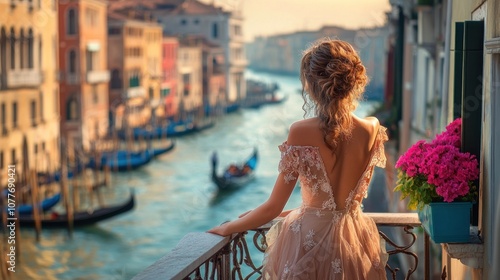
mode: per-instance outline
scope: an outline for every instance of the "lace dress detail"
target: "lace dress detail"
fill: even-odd
[[[385,266],[388,257],[374,221],[363,214],[360,208],[361,202],[367,195],[369,186],[375,166],[385,167],[386,161],[384,150],[384,142],[388,140],[385,128],[381,126],[378,132],[369,163],[355,186],[350,192],[344,209],[337,209],[332,188],[318,147],[308,146],[292,146],[285,143],[279,146],[281,157],[278,169],[287,183],[299,180],[301,187],[302,205],[272,227],[266,236],[268,245],[264,261],[263,274],[263,279],[386,279]]]

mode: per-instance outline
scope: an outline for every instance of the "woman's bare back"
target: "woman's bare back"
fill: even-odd
[[[334,194],[337,209],[343,209],[345,206],[345,202],[350,193],[356,186],[371,158],[372,151],[380,125],[377,119],[373,117],[369,117],[364,119],[352,115],[353,127],[351,137],[347,140],[339,141],[336,150],[332,151],[325,143],[318,118],[312,118],[299,121],[293,124],[289,134],[288,144],[294,146],[306,146],[319,147],[319,151],[325,167],[326,172]]]

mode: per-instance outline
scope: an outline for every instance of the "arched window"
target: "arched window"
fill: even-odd
[[[214,38],[218,38],[218,25],[217,23],[213,23],[212,28],[212,37]]]
[[[29,29],[28,34],[28,47],[27,45],[28,52],[27,57],[28,55],[28,68],[33,69],[34,67],[34,40],[33,33],[32,29]]]
[[[78,106],[77,101],[75,96],[71,96],[67,101],[66,108],[66,120],[71,121],[78,120]]]
[[[11,28],[10,45],[10,66],[13,71],[16,67],[16,50],[15,52],[16,45],[16,41],[14,28]]]
[[[67,25],[67,34],[70,35],[75,35],[77,32],[77,22],[75,10],[72,8],[68,10]]]
[[[25,42],[24,29],[21,29],[20,34],[19,44],[20,62],[20,69],[26,68],[25,67]]]
[[[69,51],[68,60],[68,70],[70,74],[75,74],[76,72],[76,52],[75,50],[71,50]]]

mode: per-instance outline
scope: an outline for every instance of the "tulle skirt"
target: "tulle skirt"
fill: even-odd
[[[273,226],[266,236],[268,247],[264,258],[263,279],[269,280],[282,279],[302,279],[306,280],[347,279],[351,280],[362,279],[386,279],[385,267],[388,257],[385,248],[385,242],[381,239],[374,221],[363,214],[359,208],[352,212],[335,212],[309,207],[303,207],[293,211],[285,218]]]

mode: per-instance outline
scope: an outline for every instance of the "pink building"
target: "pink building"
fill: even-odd
[[[59,31],[58,41],[59,57],[59,68],[61,72],[60,89],[61,137],[77,145],[82,147],[86,150],[90,148],[92,142],[104,137],[108,131],[108,84],[110,77],[107,62],[107,27],[106,12],[107,6],[106,1],[84,0],[76,1],[60,1],[58,9]]]
[[[172,117],[176,115],[178,111],[179,98],[177,89],[178,85],[177,58],[179,43],[177,37],[164,37],[162,44],[162,69],[161,92],[161,96],[165,105],[165,115],[168,117]]]

